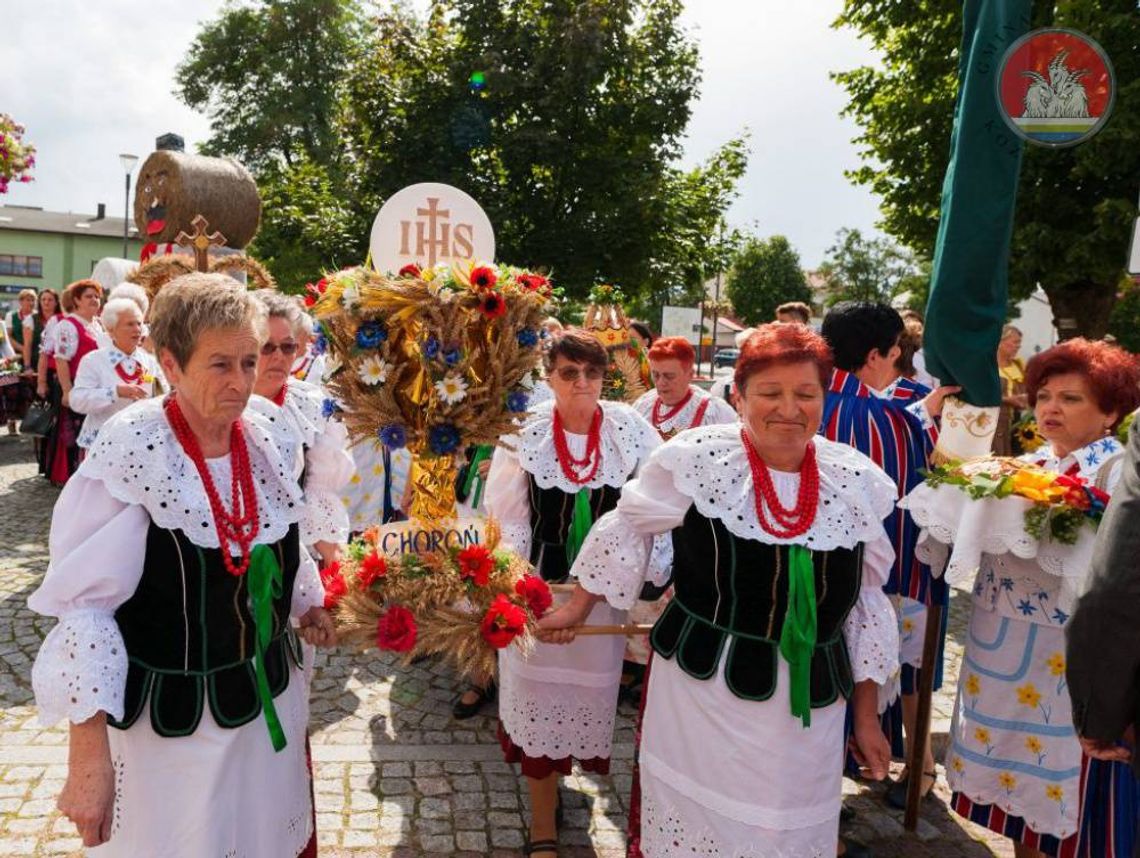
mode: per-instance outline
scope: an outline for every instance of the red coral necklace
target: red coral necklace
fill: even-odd
[[[164,410],[175,436],[195,466],[202,481],[210,504],[224,565],[228,572],[235,576],[243,576],[249,567],[252,544],[259,530],[258,506],[247,447],[240,419],[231,424],[231,512],[227,511],[219,494],[199,444],[188,423],[175,396],[171,394],[164,402]],[[235,565],[230,546],[232,542],[241,560]]]
[[[575,459],[569,450],[560,415],[557,408],[554,409],[553,424],[554,445],[561,470],[568,480],[577,485],[582,485],[591,481],[597,473],[601,461],[600,444],[600,429],[602,421],[602,410],[599,406],[595,412],[588,432],[585,454],[582,459]],[[581,469],[589,468],[588,473],[580,474]]]
[[[690,401],[693,395],[693,391],[690,387],[685,396],[674,406],[665,413],[661,412],[662,401],[659,395],[654,403],[651,417],[653,426],[658,429],[664,423],[676,417]]]
[[[127,374],[123,368],[125,361],[121,361],[115,365],[116,374],[127,384],[136,384],[142,380],[144,375],[143,367],[141,361],[132,359],[128,356],[127,360],[132,360],[135,365],[135,372]]]
[[[283,407],[287,391],[288,381],[287,379],[282,385],[278,392],[272,397],[271,401],[279,407]]]
[[[819,497],[819,473],[814,444],[808,441],[800,473],[800,483],[796,505],[791,509],[785,508],[780,502],[772,481],[769,469],[754,447],[746,429],[741,429],[741,435],[752,471],[754,499],[759,524],[766,532],[777,538],[788,539],[802,535],[810,528],[816,515]],[[770,512],[774,523],[770,523],[764,509]]]

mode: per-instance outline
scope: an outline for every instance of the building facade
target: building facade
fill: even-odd
[[[104,207],[101,203],[95,215],[49,212],[39,208],[7,205],[0,206],[0,306],[6,311],[20,290],[30,288],[39,291],[45,288],[59,289],[71,282],[89,276],[98,260],[107,257],[122,257],[124,218],[106,217]],[[138,259],[142,245],[132,222],[129,226],[128,258]]]

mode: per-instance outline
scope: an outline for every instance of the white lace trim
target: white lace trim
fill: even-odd
[[[142,505],[158,527],[183,530],[193,543],[205,548],[218,548],[218,539],[208,498],[197,471],[176,440],[163,411],[161,398],[142,401],[112,417],[102,428],[80,471],[84,477],[102,482],[113,497],[124,503]],[[297,479],[300,462],[300,440],[273,404],[254,396],[242,417],[261,518],[256,544],[269,544],[284,537],[292,523],[299,521],[304,508]],[[221,466],[228,468],[228,458],[210,461],[211,469]]]
[[[569,684],[539,683],[517,677],[508,670],[500,670],[499,715],[504,730],[514,744],[531,757],[548,757],[556,760],[571,756],[581,760],[610,757],[616,710],[618,685],[617,678],[605,687],[589,687]]]
[[[333,492],[310,490],[306,488],[304,500],[304,512],[300,522],[300,540],[303,545],[311,545],[321,541],[341,544],[347,542],[350,532],[348,513],[340,496]]]
[[[656,462],[672,473],[676,489],[692,498],[697,509],[704,517],[719,519],[733,535],[770,544],[801,544],[810,549],[824,551],[840,547],[848,548],[882,534],[882,520],[891,512],[897,499],[897,489],[893,481],[868,458],[848,445],[834,443],[818,436],[814,438],[820,477],[819,505],[815,521],[805,534],[792,538],[776,538],[760,528],[756,513],[752,475],[738,424],[721,424],[688,430],[679,434],[656,453]]]
[[[283,409],[289,413],[302,437],[302,442],[306,447],[311,447],[324,430],[328,421],[323,412],[323,405],[326,397],[322,390],[314,385],[295,379],[290,379],[287,383]]]
[[[879,686],[889,686],[899,671],[899,637],[897,616],[886,594],[879,587],[865,586],[860,589],[859,597],[845,621],[844,634],[848,649],[853,676],[856,683],[869,679]]]
[[[656,585],[663,584],[668,577],[668,569],[664,569],[658,564],[648,567],[654,544],[654,536],[639,533],[626,522],[618,511],[614,510],[602,516],[591,529],[587,540],[573,566],[573,572],[583,588],[594,594],[602,596],[615,608],[630,609],[636,602],[647,573]]]
[[[125,687],[128,665],[126,648],[113,616],[99,610],[80,610],[65,614],[46,637],[33,666],[32,679],[40,724],[50,727],[62,719],[81,724],[103,710],[119,720],[123,715]]]
[[[643,793],[642,808],[641,849],[646,858],[691,858],[696,855],[711,858],[829,858],[835,854],[838,823],[838,801],[834,818],[806,828],[786,829],[766,829],[752,826],[752,837],[745,842],[717,830],[711,825],[699,823],[676,804],[659,797],[650,789]],[[737,823],[732,826],[736,832],[745,827]]]
[[[501,535],[501,540],[505,545],[510,547],[525,559],[529,559],[531,547],[532,533],[529,525],[524,523],[516,523],[504,521],[500,521]]]
[[[600,445],[602,461],[593,479],[582,485],[573,483],[562,472],[554,445],[553,424],[553,400],[534,406],[532,416],[520,431],[517,446],[518,461],[523,470],[533,475],[540,489],[557,488],[569,494],[576,494],[582,487],[595,488],[605,485],[620,487],[631,477],[638,466],[659,442],[657,432],[629,406],[619,402],[603,401],[599,403],[603,410]],[[566,432],[571,453],[580,457],[584,452],[586,436]]]
[[[664,421],[656,428],[665,433],[679,432],[691,428],[697,411],[703,402],[710,400],[700,425],[710,425],[722,423],[735,423],[739,417],[726,402],[715,398],[705,391],[692,387],[693,395],[681,410],[671,418]],[[633,404],[634,410],[652,425],[653,409],[659,398],[657,390],[650,390],[637,399]]]
[[[291,601],[290,616],[300,618],[311,608],[324,606],[325,591],[316,562],[306,554],[302,552],[295,579]],[[305,662],[306,668],[312,664],[312,659],[307,656]]]

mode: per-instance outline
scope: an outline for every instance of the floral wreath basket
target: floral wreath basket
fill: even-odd
[[[413,456],[411,526],[439,530],[456,517],[454,460],[470,445],[496,445],[503,436],[514,434],[525,416],[541,355],[542,323],[559,296],[544,276],[507,266],[467,263],[438,265],[424,270],[411,264],[392,277],[362,266],[333,273],[310,287],[308,301],[320,325],[317,350],[327,350],[330,359],[325,382],[353,442],[381,444],[390,450],[406,447]],[[430,550],[385,557],[377,528],[350,545],[345,560],[323,572],[330,607],[335,607],[339,630],[347,642],[405,654],[408,659],[422,655],[441,655],[468,679],[493,676],[496,649],[512,644],[531,646],[533,624],[550,605],[550,591],[525,560],[500,546],[498,525],[487,520],[481,544],[464,539],[430,545]]]

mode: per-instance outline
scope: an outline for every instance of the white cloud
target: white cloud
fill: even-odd
[[[870,230],[877,214],[875,199],[864,189],[852,187],[841,173],[857,165],[854,123],[839,117],[845,94],[826,75],[871,61],[870,52],[849,32],[830,29],[842,0],[689,0],[684,19],[699,40],[704,76],[686,143],[685,162],[694,164],[747,126],[752,131],[750,167],[729,218],[735,225],[754,225],[761,234],[786,233],[809,267],[818,263],[837,229],[846,225]],[[153,150],[155,136],[171,130],[185,137],[190,150],[209,135],[208,119],[186,108],[173,94],[175,69],[202,22],[215,17],[224,0],[141,4],[124,0],[46,0],[8,18],[5,42],[5,68],[20,70],[6,78],[22,82],[4,94],[2,109],[27,126],[27,136],[38,148],[35,183],[14,186],[2,202],[89,213],[102,201],[115,216],[122,212],[123,176],[117,154],[128,151],[144,157]]]

